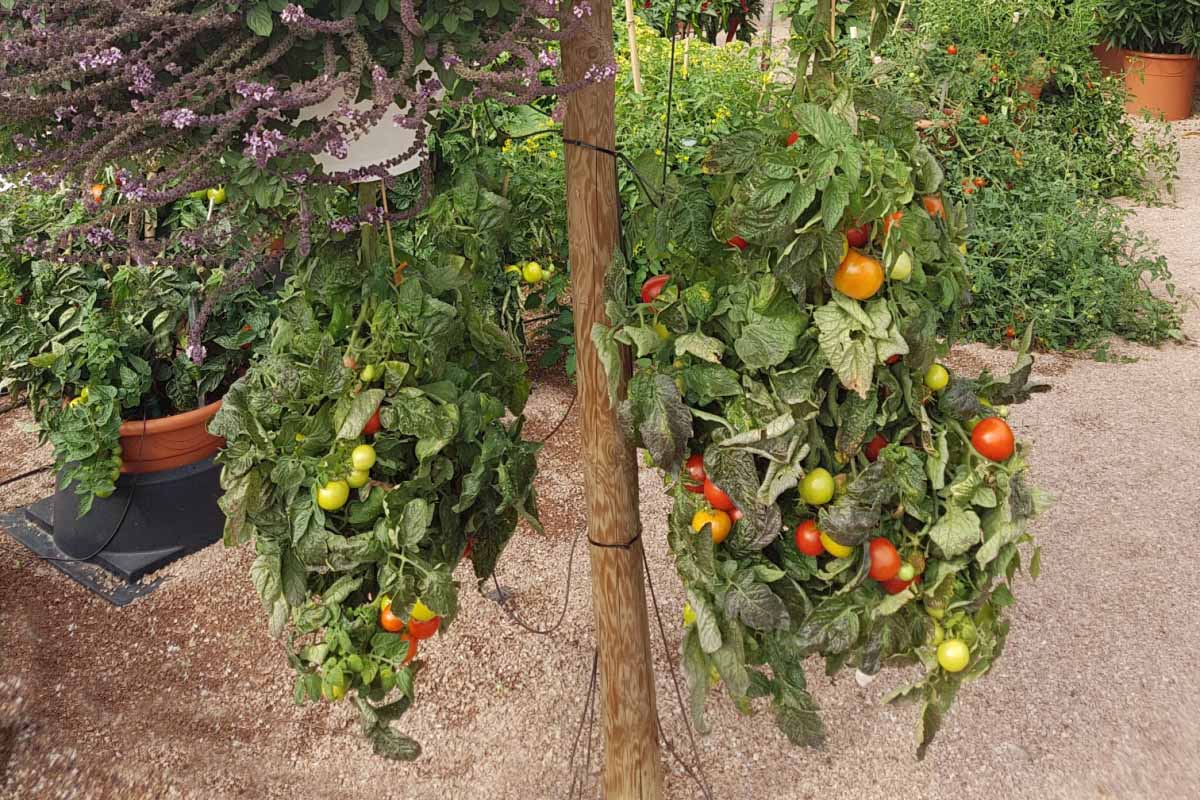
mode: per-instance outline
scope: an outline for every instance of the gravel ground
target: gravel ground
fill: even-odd
[[[740,718],[724,700],[711,704],[712,734],[700,740],[701,762],[717,797],[857,798],[886,791],[914,798],[1196,798],[1200,767],[1200,672],[1193,666],[1200,634],[1200,588],[1177,578],[1177,555],[1194,543],[1200,425],[1200,349],[1193,343],[1156,349],[1116,343],[1122,364],[1051,355],[1038,360],[1037,375],[1054,387],[1014,413],[1018,433],[1035,443],[1034,472],[1057,501],[1035,527],[1044,550],[1042,579],[1021,585],[1007,652],[987,679],[964,690],[924,763],[913,757],[914,709],[882,707],[877,700],[906,676],[891,670],[863,689],[845,674],[830,682],[814,662],[812,687],[832,736],[823,752],[792,749],[767,717]],[[428,663],[405,728],[424,744],[427,754],[414,764],[396,765],[376,759],[358,736],[349,705],[294,707],[287,663],[271,640],[247,577],[251,551],[211,547],[166,568],[161,589],[121,611],[88,593],[5,536],[0,540],[0,796],[8,798],[255,798],[368,796],[394,798],[552,798],[567,794],[567,761],[587,684],[592,642],[587,558],[580,547],[563,624],[552,636],[532,636],[514,625],[490,599],[468,590],[454,632],[421,650]],[[548,534],[520,533],[499,572],[519,614],[538,626],[557,619],[573,540],[583,520],[575,413],[544,450],[539,492]],[[677,650],[682,597],[665,548],[666,501],[655,473],[642,470],[644,540],[670,643],[655,642],[659,700],[666,733],[684,753],[686,737],[670,687],[669,660]],[[1200,290],[1200,138],[1184,137],[1179,205],[1138,210],[1136,225],[1160,239],[1182,291]],[[48,460],[25,429],[23,412],[0,416],[1,480]],[[572,389],[550,380],[531,401],[529,436],[545,435],[566,409]],[[952,362],[962,370],[1006,366],[1011,354],[973,345],[956,350]],[[46,493],[52,483],[44,474],[4,488],[0,511]],[[668,798],[698,797],[676,766],[669,765]],[[1190,305],[1184,329],[1200,339],[1200,310]],[[588,779],[588,796],[596,796],[597,751]]]

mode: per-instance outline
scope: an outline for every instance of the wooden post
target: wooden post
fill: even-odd
[[[634,0],[625,0],[625,13],[629,44],[631,70],[635,93],[643,94],[643,88],[638,49],[636,18],[634,7]]]
[[[619,229],[614,156],[569,143],[565,146],[569,248],[577,355],[578,401],[581,419],[586,502],[589,527],[593,599],[600,670],[600,693],[605,752],[602,788],[607,800],[660,800],[663,789],[663,771],[659,745],[640,538],[624,548],[640,530],[636,453],[622,436],[615,409],[610,405],[605,372],[591,338],[592,324],[605,322],[604,278],[617,244]],[[569,98],[563,137],[607,149],[615,148],[614,82],[608,81],[575,92]],[[594,35],[578,36],[562,45],[566,81],[579,81],[591,65],[608,63],[612,56],[612,0],[591,0]],[[621,394],[632,363],[625,353]]]

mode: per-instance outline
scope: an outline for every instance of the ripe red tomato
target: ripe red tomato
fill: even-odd
[[[1005,336],[1010,339],[1015,338],[1016,332],[1014,326],[1008,325],[1005,330]]]
[[[798,524],[795,530],[795,543],[798,550],[803,554],[815,557],[824,554],[824,549],[821,539],[821,533],[817,527],[816,521],[811,518]]]
[[[440,625],[440,616],[436,616],[426,621],[421,621],[411,617],[408,623],[408,632],[414,640],[423,640],[431,637],[436,633]]]
[[[362,433],[366,436],[373,436],[381,430],[380,409],[378,407],[365,424]]]
[[[402,663],[406,665],[413,661],[417,655],[418,649],[418,641],[406,631],[400,635],[401,641],[408,641],[408,648],[407,653]]]
[[[707,479],[703,461],[703,455],[699,453],[690,455],[685,464],[685,468],[690,478],[695,481],[701,483]]]
[[[948,46],[946,51],[948,55],[953,56],[957,55],[958,50],[956,46],[952,44]]]
[[[980,177],[976,177],[973,181],[975,188],[984,188],[986,185],[986,180]]]
[[[846,236],[849,246],[855,248],[860,248],[865,246],[869,240],[870,228],[870,223],[864,223],[863,225],[851,228],[846,231]]]
[[[729,511],[734,508],[734,504],[730,497],[718,487],[706,478],[703,485],[703,493],[709,505],[718,510],[725,511]]]
[[[789,147],[793,146],[798,140],[799,136],[798,132],[793,131],[788,135],[786,142],[786,146]]]
[[[920,578],[919,576],[912,581],[902,581],[896,578],[880,582],[880,586],[889,594],[897,594],[905,589],[914,582],[919,582]]]
[[[642,302],[648,304],[653,302],[662,292],[666,284],[670,281],[672,276],[667,274],[652,277],[645,281],[641,290],[641,298]]]
[[[978,121],[980,125],[985,126],[989,124],[989,119],[986,114],[982,114],[978,116]]]
[[[893,365],[897,363],[901,360],[901,356],[898,354],[889,357],[886,361],[886,365]]]
[[[878,537],[871,540],[869,547],[870,566],[868,575],[873,579],[882,583],[895,578],[901,566],[901,560],[897,550],[889,540],[883,537]]]
[[[405,621],[391,611],[391,600],[385,597],[381,603],[379,623],[382,628],[386,631],[396,633],[405,629]]]
[[[14,303],[17,305],[23,305],[24,301],[23,295],[17,295],[14,299]]]
[[[881,451],[889,443],[887,438],[880,434],[876,434],[867,444],[864,449],[864,454],[869,462],[874,463],[878,458]]]
[[[736,235],[727,240],[727,244],[740,250],[743,251],[747,248],[748,244],[744,238]]]
[[[1004,461],[1013,455],[1015,446],[1014,435],[1009,425],[1004,420],[997,417],[987,417],[974,426],[971,436],[972,444],[977,451],[987,459],[998,462]]]

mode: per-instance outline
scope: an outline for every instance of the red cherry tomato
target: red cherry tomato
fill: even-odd
[[[440,625],[440,617],[436,616],[426,621],[421,621],[414,618],[410,618],[407,626],[409,635],[415,640],[423,640],[431,637],[436,633]]]
[[[948,55],[953,56],[957,55],[958,50],[956,46],[952,44],[948,46],[946,51]]]
[[[418,650],[418,641],[406,631],[400,634],[400,640],[408,642],[408,648],[406,656],[402,663],[406,665],[413,661],[417,654]]]
[[[703,454],[696,453],[689,456],[685,463],[685,468],[690,478],[695,481],[701,483],[707,479],[703,461]]]
[[[982,126],[987,126],[989,123],[989,117],[985,114],[981,114],[978,118],[978,123]]]
[[[921,581],[919,575],[911,581],[902,581],[896,578],[880,582],[880,586],[889,594],[897,594],[907,588],[910,584]]]
[[[889,540],[883,537],[878,537],[871,540],[869,547],[870,564],[869,575],[872,579],[881,582],[889,581],[895,578],[901,566],[901,560],[897,550]]]
[[[362,433],[366,436],[373,436],[381,430],[380,410],[378,407],[365,424]]]
[[[887,439],[880,434],[876,434],[868,443],[864,449],[864,454],[869,462],[874,463],[882,450],[889,443]]]
[[[1015,448],[1015,443],[1013,433],[1010,427],[1004,420],[997,417],[987,417],[974,426],[971,436],[972,444],[977,451],[987,459],[998,462],[1004,461],[1011,457]]]
[[[642,302],[648,304],[653,302],[661,293],[666,285],[671,279],[672,275],[666,274],[652,277],[645,281],[641,290],[641,298]]]
[[[741,251],[744,251],[748,245],[745,239],[740,236],[732,236],[727,242],[730,246],[735,247]]]
[[[869,240],[870,228],[870,223],[864,223],[863,225],[851,228],[846,231],[846,236],[849,246],[853,248],[861,248],[865,246]]]
[[[735,524],[743,518],[743,513],[740,509],[735,507],[729,513],[731,521]]]
[[[899,354],[895,354],[887,359],[885,363],[890,366],[896,364],[901,360],[901,356]]]
[[[798,132],[793,131],[788,135],[786,142],[786,146],[789,147],[793,146],[798,140],[799,136]]]
[[[379,622],[381,627],[386,631],[395,633],[404,630],[405,626],[405,621],[391,611],[391,601],[385,598],[381,605]]]
[[[703,485],[703,493],[710,506],[715,509],[723,511],[729,511],[734,508],[734,504],[730,497],[718,487],[706,478]]]
[[[800,523],[795,530],[795,543],[798,550],[803,554],[815,557],[824,553],[824,548],[821,539],[821,534],[817,527],[816,521],[811,518]]]

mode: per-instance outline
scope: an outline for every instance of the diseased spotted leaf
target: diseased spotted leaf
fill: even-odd
[[[941,550],[948,559],[964,553],[981,542],[981,523],[979,517],[972,511],[950,503],[946,508],[945,514],[929,529],[928,536]]]

